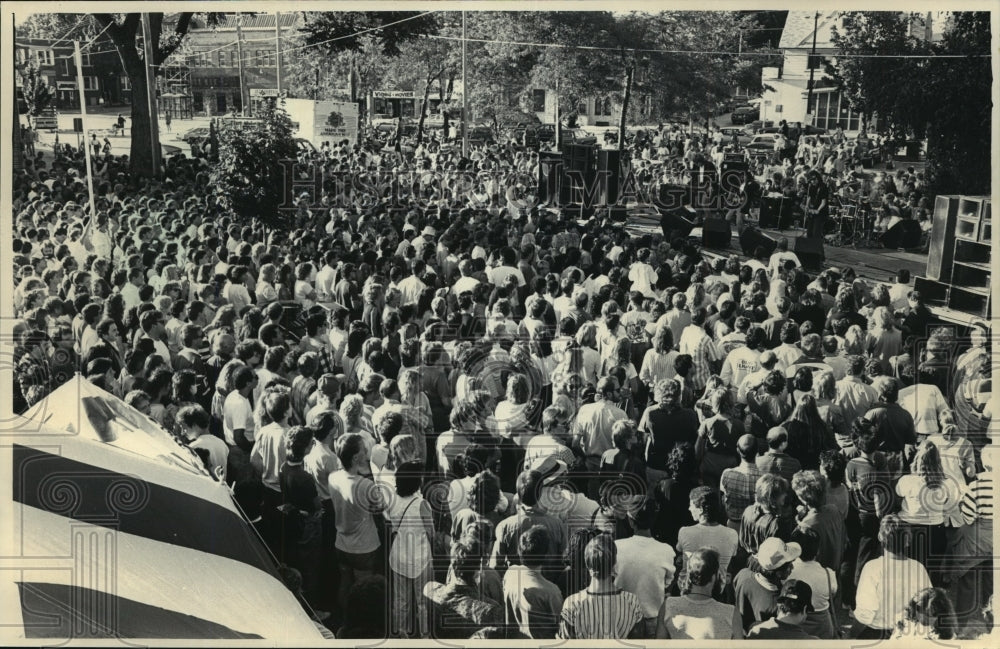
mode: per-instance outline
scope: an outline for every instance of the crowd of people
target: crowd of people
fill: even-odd
[[[439,189],[413,193],[405,202],[327,194],[298,199],[285,232],[233,213],[208,183],[208,160],[180,155],[167,160],[162,179],[130,177],[127,157],[104,152],[95,158],[96,216],[88,216],[83,152],[63,147],[53,157],[35,153],[14,180],[15,410],[22,413],[76,373],[136,408],[198,455],[212,478],[226,483],[303,603],[337,638],[840,638],[961,638],[992,632],[992,484],[997,455],[985,432],[992,410],[980,392],[989,378],[989,326],[977,321],[966,338],[936,322],[903,272],[886,284],[863,281],[848,267],[808,276],[784,241],[770,259],[711,256],[684,239],[634,235],[602,215],[583,223],[521,199],[536,188],[513,186],[537,174],[538,155],[508,143],[475,148],[469,156],[435,142],[403,153],[336,144],[300,162],[327,171],[390,171]],[[468,197],[436,193],[456,167],[481,175]]]

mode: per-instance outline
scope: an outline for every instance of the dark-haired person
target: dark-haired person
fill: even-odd
[[[698,416],[694,411],[681,405],[682,391],[680,383],[673,379],[662,379],[656,382],[653,394],[655,403],[646,408],[639,422],[638,429],[646,441],[645,454],[647,479],[651,488],[667,475],[667,458],[675,446],[682,443],[694,444],[697,439],[699,424]]]
[[[658,612],[656,639],[686,639],[703,640],[742,639],[744,634],[739,611],[733,605],[720,602],[715,597],[720,595],[727,579],[725,574],[720,570],[718,552],[711,548],[701,548],[691,553],[688,559],[686,572],[681,576],[680,597],[666,597]]]
[[[205,449],[209,455],[211,466],[210,473],[221,481],[226,482],[226,476],[229,447],[219,438],[209,434],[210,418],[207,412],[199,405],[193,404],[184,406],[178,410],[175,416],[176,425],[182,437],[188,441],[188,447],[195,449]]]
[[[505,573],[503,580],[504,603],[506,622],[509,626],[515,626],[528,637],[534,639],[550,639],[556,637],[563,603],[563,596],[558,586],[546,578],[542,572],[548,560],[550,539],[545,527],[536,524],[521,533],[518,543],[520,565],[511,566]]]
[[[685,567],[692,552],[703,547],[711,547],[719,551],[720,570],[727,573],[729,564],[738,547],[738,536],[737,531],[721,523],[724,516],[720,494],[716,489],[706,486],[698,486],[690,492],[690,514],[695,521],[695,525],[683,527],[678,531],[677,550],[684,558]]]
[[[865,413],[864,418],[872,423],[879,442],[879,450],[885,454],[892,468],[896,470],[904,469],[912,457],[917,441],[913,416],[898,404],[900,384],[896,379],[889,377],[877,377],[872,386],[879,394],[879,401]]]
[[[883,550],[882,555],[865,563],[861,571],[857,587],[855,615],[856,623],[852,631],[852,637],[860,639],[887,639],[892,633],[897,619],[904,614],[911,599],[922,590],[932,586],[927,570],[916,560],[905,558],[911,538],[906,524],[896,515],[887,515],[879,524],[878,538]]]
[[[738,466],[725,469],[720,477],[720,488],[727,517],[727,525],[734,530],[739,530],[741,519],[745,510],[754,503],[755,495],[755,487],[757,480],[764,473],[756,466],[757,450],[757,440],[751,434],[743,434],[736,442],[736,450],[740,457],[740,462]]]
[[[809,612],[813,611],[812,600],[812,590],[806,582],[794,579],[788,579],[782,586],[777,601],[775,616],[756,625],[747,632],[747,639],[762,640],[816,640],[820,638],[805,631],[802,627],[807,620]]]
[[[811,601],[812,607],[802,625],[803,631],[822,639],[835,639],[839,637],[838,621],[834,616],[834,607],[838,607],[839,603],[835,598],[839,589],[836,570],[821,565],[816,556],[821,542],[816,530],[800,527],[792,534],[792,541],[799,544],[803,553],[793,563],[793,568],[788,580],[798,580],[808,584],[811,589]]]
[[[429,582],[424,588],[424,596],[431,602],[432,638],[464,639],[483,627],[503,624],[504,616],[503,605],[481,593],[476,578],[480,569],[483,550],[478,536],[467,534],[453,543],[451,551],[451,561],[448,581],[444,584],[436,581]]]
[[[837,394],[835,402],[842,409],[844,418],[850,425],[858,418],[866,414],[871,406],[876,402],[879,396],[877,391],[864,380],[866,366],[864,356],[849,356],[847,376],[836,383]]]
[[[535,525],[540,525],[546,529],[549,535],[550,560],[554,557],[561,557],[566,543],[565,538],[566,534],[564,524],[557,518],[545,512],[539,505],[539,499],[546,476],[542,464],[531,470],[524,471],[518,475],[516,483],[518,503],[515,513],[501,521],[496,527],[496,539],[490,560],[490,566],[502,572],[512,565],[519,563],[518,543],[522,533]],[[552,464],[559,463],[553,457]]]
[[[848,462],[845,473],[853,507],[858,514],[859,529],[856,547],[855,577],[851,584],[856,584],[864,565],[881,553],[879,529],[880,520],[895,508],[893,482],[893,477],[883,454],[878,451],[878,438],[870,422],[859,418],[855,423],[852,432],[852,441],[859,454]],[[849,602],[849,592],[845,586],[845,601]]]
[[[629,509],[628,519],[633,529],[633,535],[627,538],[620,538],[615,541],[618,559],[615,582],[616,586],[634,594],[638,597],[642,608],[646,637],[655,637],[657,615],[664,598],[665,590],[674,582],[676,554],[671,546],[652,538],[650,531],[656,516],[656,501],[648,498],[641,507]]]
[[[953,640],[959,637],[959,624],[956,609],[946,591],[940,588],[927,588],[915,594],[907,605],[904,615],[898,621],[890,639],[894,640],[903,639]]]
[[[791,486],[802,505],[798,528],[814,530],[818,538],[817,560],[825,567],[835,569],[840,566],[844,548],[846,543],[846,530],[844,520],[836,506],[827,502],[827,481],[817,470],[798,471],[792,479]]]
[[[423,479],[423,466],[418,462],[408,462],[398,467],[395,476],[396,496],[382,512],[392,528],[393,538],[389,552],[390,586],[392,609],[391,633],[393,637],[428,637],[430,620],[423,592],[424,586],[433,579],[432,544],[434,529],[430,505],[423,498],[420,491]]]
[[[303,459],[314,442],[312,429],[302,426],[295,426],[286,430],[282,441],[285,449],[285,460],[279,471],[279,478],[285,534],[285,561],[302,573],[304,593],[309,601],[315,603],[320,595],[320,557],[322,550],[322,525],[318,491],[314,479],[303,468]]]
[[[557,638],[568,640],[600,640],[638,638],[644,637],[643,613],[638,597],[634,594],[616,587],[614,583],[617,558],[617,547],[609,534],[600,534],[588,543],[585,552],[585,563],[590,576],[590,583],[586,589],[568,596],[563,604]]]

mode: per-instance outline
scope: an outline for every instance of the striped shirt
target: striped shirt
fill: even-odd
[[[690,325],[684,330],[679,343],[679,350],[681,354],[690,354],[692,358],[692,366],[687,379],[692,391],[698,394],[704,389],[713,373],[712,364],[723,359],[718,349],[713,341],[700,326]]]
[[[563,605],[558,635],[559,639],[607,639],[628,638],[633,628],[642,620],[642,610],[637,596],[627,591],[617,590],[605,593],[592,593],[587,590],[583,590],[567,597]]]
[[[674,362],[679,353],[674,350],[669,350],[665,353],[661,353],[653,349],[649,349],[644,356],[639,376],[642,382],[649,386],[654,386],[658,381],[672,378],[676,375],[676,371],[674,367]]]
[[[993,479],[991,473],[980,473],[974,481],[968,484],[961,502],[961,511],[966,524],[973,524],[977,519],[993,520]]]

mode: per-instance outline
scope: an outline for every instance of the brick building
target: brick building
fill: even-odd
[[[36,64],[43,79],[53,89],[54,103],[57,109],[71,111],[80,109],[73,41],[56,42],[53,46],[53,40],[16,38],[15,57],[18,62],[32,61]],[[109,41],[97,41],[82,51],[84,93],[87,107],[129,105],[131,101],[131,87],[114,47]],[[19,76],[15,75],[18,84]]]

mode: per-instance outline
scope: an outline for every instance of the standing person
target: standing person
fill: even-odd
[[[281,503],[281,490],[279,472],[286,459],[285,433],[288,429],[291,413],[288,392],[270,392],[264,398],[264,413],[269,423],[262,425],[255,439],[250,455],[250,462],[260,476],[265,488],[264,511],[265,517],[270,512],[276,511]]]
[[[341,464],[344,468],[330,475],[329,484],[337,531],[336,545],[340,574],[338,604],[345,606],[349,591],[355,582],[370,575],[377,570],[377,556],[381,544],[373,516],[384,508],[380,492],[373,481],[364,475],[369,471],[369,454],[361,435],[351,433],[340,436],[335,445],[335,451]]]
[[[615,540],[618,558],[616,586],[637,595],[643,611],[643,621],[646,637],[656,637],[657,616],[664,599],[665,590],[673,583],[675,572],[675,552],[670,545],[653,539],[650,532],[656,513],[655,499],[648,499],[642,507],[628,512],[628,517],[634,531],[632,537]]]
[[[937,446],[932,442],[926,441],[918,449],[913,461],[912,473],[902,476],[896,484],[896,494],[901,497],[900,519],[909,525],[911,533],[918,542],[910,545],[918,556],[911,556],[926,567],[934,583],[940,585],[944,576],[942,563],[948,554],[947,526],[962,524],[959,502],[962,496],[959,485],[951,481],[944,472]]]
[[[681,385],[676,379],[661,379],[655,383],[654,394],[655,404],[649,406],[644,412],[639,423],[638,430],[645,440],[646,475],[648,483],[651,489],[663,479],[667,477],[667,460],[674,447],[682,443],[688,443],[693,446],[697,439],[699,424],[698,416],[692,409],[681,407]]]
[[[687,568],[681,580],[679,597],[667,597],[658,611],[656,639],[692,639],[697,640],[742,639],[744,634],[739,613],[735,606],[719,602],[715,597],[721,594],[727,576],[720,570],[718,551],[710,548],[702,548],[692,552],[687,561]]]
[[[423,594],[425,585],[433,580],[432,551],[431,539],[435,536],[431,507],[423,498],[420,492],[424,467],[418,462],[408,462],[397,468],[395,476],[396,497],[383,512],[392,529],[389,558],[392,617],[391,631],[393,637],[414,638],[425,638],[429,636],[430,620],[425,598]]]
[[[580,639],[606,640],[610,639],[641,638],[644,632],[642,609],[638,597],[634,594],[615,587],[614,583],[617,560],[617,547],[609,534],[600,534],[588,543],[585,552],[585,563],[590,576],[590,582],[587,588],[567,597],[562,607],[558,638],[567,640]]]
[[[771,537],[762,542],[750,566],[741,570],[734,579],[736,606],[740,613],[744,630],[749,631],[751,627],[776,615],[781,587],[793,569],[793,561],[801,556],[801,547],[796,543],[786,543],[779,538]]]
[[[764,473],[756,466],[757,448],[756,438],[749,434],[744,434],[737,441],[736,449],[740,457],[740,463],[737,467],[728,468],[721,474],[720,488],[727,517],[727,525],[738,532],[744,511],[754,503],[755,495],[755,487],[757,480]]]
[[[452,544],[450,569],[447,583],[432,581],[424,586],[424,596],[432,603],[432,638],[459,639],[466,638],[483,627],[503,624],[504,614],[503,605],[481,593],[476,578],[481,566],[482,547],[478,536],[474,534],[467,534]]]
[[[178,410],[175,419],[182,435],[188,442],[189,447],[195,449],[204,449],[208,452],[212,475],[224,482],[226,481],[229,448],[220,438],[209,434],[210,417],[201,405],[193,404],[182,407]]]
[[[799,528],[792,534],[793,541],[799,544],[803,553],[793,563],[793,568],[788,580],[798,580],[810,586],[812,595],[811,600],[812,610],[808,612],[806,619],[802,624],[803,631],[821,639],[839,639],[838,621],[834,615],[838,602],[834,599],[837,592],[837,575],[835,570],[822,566],[816,559],[819,546],[819,538],[815,530],[806,528]]]
[[[932,586],[927,570],[917,561],[906,558],[911,538],[906,524],[896,515],[887,515],[879,524],[878,539],[883,549],[882,556],[871,560],[863,566],[857,586],[855,616],[856,622],[851,633],[852,637],[860,639],[885,639],[890,637],[896,620],[904,613],[909,602],[921,590]]]
[[[713,487],[699,486],[692,490],[690,496],[690,512],[695,521],[695,525],[681,528],[678,533],[677,550],[684,559],[685,570],[690,556],[695,550],[708,547],[716,550],[719,554],[720,571],[726,573],[730,562],[738,547],[738,531],[720,523],[723,517],[720,495]]]
[[[536,524],[521,533],[518,543],[521,564],[508,568],[503,579],[504,606],[507,626],[515,626],[529,638],[538,639],[556,638],[563,602],[563,596],[558,586],[546,578],[542,572],[550,554],[548,533],[545,527]]]
[[[167,111],[165,116],[165,120],[166,130],[171,133],[171,127],[172,119],[170,111]]]
[[[846,530],[844,519],[836,505],[827,502],[828,483],[818,470],[797,471],[792,480],[791,485],[801,504],[800,511],[799,529],[811,529],[817,534],[817,561],[825,567],[835,569],[840,566],[846,541]]]
[[[774,617],[758,624],[749,630],[746,637],[750,639],[784,640],[788,639],[815,640],[820,638],[806,632],[802,627],[807,620],[809,612],[813,611],[812,598],[812,590],[806,582],[794,579],[790,579],[782,585],[777,601],[776,613]]]
[[[279,471],[279,479],[283,504],[281,508],[284,520],[287,563],[301,573],[304,592],[309,602],[317,602],[320,595],[320,578],[322,543],[322,511],[319,504],[319,496],[315,481],[303,468],[303,458],[314,443],[312,430],[303,426],[294,426],[286,431],[283,440],[286,458]]]
[[[611,435],[613,425],[616,421],[628,419],[626,413],[617,406],[619,387],[617,380],[612,377],[605,377],[598,381],[595,402],[581,407],[577,414],[573,429],[573,447],[579,450],[585,458],[587,471],[596,476],[600,468],[600,460],[603,454],[614,447]],[[597,496],[598,481],[592,477],[588,483],[589,494],[592,499]]]

